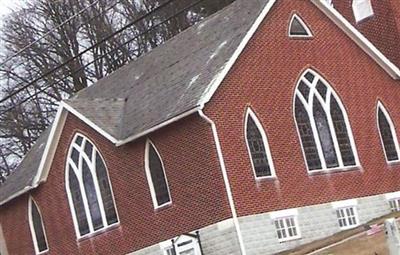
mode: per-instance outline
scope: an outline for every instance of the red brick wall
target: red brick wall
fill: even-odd
[[[358,23],[358,25],[355,20],[352,8],[352,0],[334,0],[334,7],[380,50],[394,63],[399,67],[400,65],[400,0],[371,0],[374,12],[374,16]]]
[[[212,135],[210,125],[196,116],[191,116],[150,136],[163,158],[173,203],[170,207],[155,212],[153,206],[144,168],[144,158],[145,138],[118,148],[73,116],[69,115],[46,183],[42,185],[32,193],[41,210],[45,224],[50,250],[49,254],[125,254],[174,237],[180,234],[198,229],[231,217]],[[114,192],[120,223],[118,227],[89,239],[77,241],[65,190],[64,181],[66,157],[70,142],[76,132],[81,132],[92,140],[105,158]],[[2,224],[10,254],[33,254],[33,246],[29,230],[27,210],[27,196],[24,196],[0,208],[0,223]]]
[[[221,141],[227,169],[232,185],[232,190],[240,216],[345,199],[366,196],[400,190],[400,164],[388,166],[385,161],[376,123],[376,100],[381,99],[389,111],[396,125],[400,131],[400,113],[398,109],[400,100],[400,82],[394,80],[309,1],[282,0],[275,5],[206,108],[206,112],[216,123]],[[312,67],[327,79],[339,95],[347,111],[354,135],[361,164],[360,168],[354,171],[308,176],[296,128],[293,111],[293,98],[295,87],[300,76],[307,67]],[[250,105],[255,111],[266,130],[278,179],[274,180],[255,181],[249,159],[244,136],[244,120],[246,107]],[[287,35],[288,23],[293,12],[297,12],[311,28],[315,37],[310,40],[289,39]]]

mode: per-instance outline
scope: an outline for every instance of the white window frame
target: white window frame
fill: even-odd
[[[8,255],[9,253],[8,254],[7,246],[3,230],[1,224],[0,225],[0,254],[3,255]]]
[[[37,255],[45,253],[49,251],[49,245],[46,232],[45,226],[43,220],[42,214],[40,209],[37,204],[35,200],[30,196],[28,202],[28,213],[29,223],[31,234],[32,239],[33,241],[35,252]],[[39,246],[38,246],[36,234],[33,221],[32,214],[32,206],[34,203],[36,207],[40,216],[41,223],[43,230],[44,235],[47,247],[47,249],[43,251],[39,251]]]
[[[111,228],[118,226],[120,223],[117,207],[107,165],[101,153],[93,142],[87,137],[81,133],[76,133],[71,142],[67,156],[65,171],[65,187],[68,199],[70,210],[74,225],[75,232],[78,240],[95,235],[99,233],[104,232]],[[69,163],[72,162],[71,156],[73,147],[77,150],[79,154],[85,158],[91,172],[96,191],[96,195],[102,218],[103,228],[96,230],[94,230],[93,224],[88,203],[82,175],[82,160],[80,160],[78,168],[72,167],[71,168],[74,172],[79,184],[87,221],[89,227],[89,231],[87,234],[81,235],[79,228],[78,220],[76,217],[75,209],[69,185]],[[88,159],[84,150],[86,142],[91,143],[93,147],[92,154],[93,156],[97,152],[104,164],[107,175],[111,193],[117,218],[117,222],[110,225],[108,225],[105,212],[102,198],[96,172],[95,162]],[[84,138],[80,147],[75,142],[78,137]]]
[[[289,38],[313,38],[314,36],[311,30],[303,20],[298,14],[293,14],[290,20],[288,30],[288,34]],[[295,18],[296,19],[297,19],[305,30],[306,30],[307,34],[308,35],[295,35],[291,34],[290,29],[291,31],[292,24]]]
[[[386,108],[381,101],[378,101],[376,109],[376,121],[378,129],[378,131],[382,147],[385,157],[387,163],[390,164],[396,163],[400,162],[400,149],[398,140],[397,135],[396,128],[393,122],[391,117]],[[390,128],[395,146],[398,158],[398,160],[393,160],[389,161],[387,155],[385,146],[381,132],[379,122],[379,108],[383,113],[390,126]]]
[[[257,180],[269,179],[273,179],[277,177],[276,174],[274,165],[271,152],[269,145],[268,139],[264,129],[260,121],[257,117],[253,110],[249,107],[248,107],[246,111],[245,120],[244,130],[245,136],[244,136],[247,149],[250,160],[251,165],[253,172],[254,178]],[[271,175],[269,176],[264,176],[258,177],[255,170],[253,159],[248,141],[247,136],[247,128],[248,118],[252,118],[256,125],[262,137],[263,142],[267,157],[269,166],[270,167]]]
[[[355,199],[348,199],[350,200],[346,200],[333,202],[331,204],[333,208],[334,209],[338,227],[342,230],[345,230],[354,228],[359,226],[360,222],[357,209],[358,201]],[[348,226],[340,227],[339,223],[339,219],[337,215],[337,210],[344,210],[345,220]],[[349,216],[347,213],[346,209],[350,209],[348,208],[353,208],[354,216],[357,224],[349,225]]]
[[[145,150],[145,168],[146,178],[147,178],[150,191],[153,204],[155,210],[166,207],[172,204],[172,199],[168,181],[166,174],[163,160],[158,150],[152,141],[148,138],[146,141]],[[153,147],[159,158],[161,162],[162,168],[162,169],[166,183],[169,197],[169,201],[163,204],[159,205],[157,200],[156,193],[154,187],[153,181],[151,175],[151,171],[149,165],[149,151],[150,145],[153,146]]]
[[[355,19],[357,23],[358,23],[370,17],[374,16],[374,13],[371,0],[353,0],[352,3],[352,8]],[[363,13],[366,11],[368,13]]]
[[[270,214],[275,231],[276,237],[277,238],[279,242],[285,242],[300,239],[302,238],[298,220],[298,211],[295,207],[295,209],[290,209],[272,212]],[[284,229],[288,237],[284,238],[279,238],[277,233],[278,229],[277,230],[275,221],[283,220],[284,225]],[[293,219],[294,223],[294,226],[296,230],[297,235],[289,237],[288,234],[288,227],[286,223],[286,219]]]
[[[392,207],[390,203],[393,202],[394,202],[396,207],[396,211],[399,212],[400,210],[400,191],[396,192],[394,192],[385,194],[385,197],[387,201],[391,211],[393,212]]]
[[[303,72],[298,81],[296,87],[293,99],[293,117],[295,122],[299,140],[301,147],[304,160],[308,174],[311,175],[316,173],[352,170],[356,168],[360,168],[360,163],[357,149],[348,115],[346,110],[341,100],[341,99],[332,87],[330,83],[315,71],[310,68]],[[317,91],[316,87],[318,80],[321,80],[327,88],[327,96],[333,96],[336,100],[342,112],[346,126],[355,161],[355,165],[349,166],[344,166],[341,153],[330,113],[330,101],[326,103],[320,97]],[[310,124],[312,128],[313,136],[321,163],[321,169],[311,170],[309,168],[301,136],[296,117],[295,106],[296,97],[297,95],[307,112],[310,120]],[[325,111],[331,134],[339,167],[329,168],[326,167],[326,163],[316,125],[313,113],[313,106],[314,94],[315,94]],[[310,86],[309,98],[310,99],[308,104],[298,89],[301,80]],[[304,76],[309,72],[311,73],[316,77],[312,84]]]
[[[199,242],[196,238],[192,238],[188,236],[184,235],[177,237],[174,239],[174,243],[176,254],[176,255],[180,255],[181,253],[186,251],[190,249],[194,249],[195,255],[201,255],[201,251],[200,247]],[[160,247],[163,253],[163,255],[171,255],[167,253],[169,252],[168,251],[174,248],[172,242],[172,240],[168,240],[161,243],[160,242]],[[186,245],[183,247],[179,247],[179,245],[188,241],[192,241],[191,243]]]

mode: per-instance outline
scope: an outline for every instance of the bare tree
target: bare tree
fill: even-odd
[[[3,47],[0,51],[0,62],[5,62],[0,68],[0,98],[12,95],[9,99],[0,103],[0,183],[4,181],[4,177],[9,174],[28,151],[40,135],[50,124],[55,114],[57,102],[67,98],[147,52],[194,24],[235,0],[65,0],[27,0],[25,5],[14,12],[4,19],[0,40]]]

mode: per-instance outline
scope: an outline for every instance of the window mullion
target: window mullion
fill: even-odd
[[[344,166],[344,165],[340,149],[337,137],[334,126],[333,119],[332,121],[330,102],[332,95],[331,90],[332,89],[328,88],[327,95],[327,103],[322,105],[324,106],[323,107],[326,112],[328,123],[332,138],[333,139],[334,147],[337,159],[338,159],[338,163],[340,167]]]
[[[93,148],[92,153],[92,159],[90,163],[88,164],[91,172],[95,188],[97,200],[100,208],[100,211],[102,219],[103,226],[107,226],[108,225],[104,208],[103,200],[101,194],[99,183],[97,176],[96,169],[96,161],[94,160],[96,151],[95,148]]]
[[[326,169],[327,167],[325,158],[323,154],[322,145],[319,137],[317,128],[313,113],[313,104],[315,92],[314,86],[310,91],[310,103],[305,105],[305,107],[308,113],[310,121],[311,126],[313,133],[314,138],[321,164],[322,169]]]
[[[84,153],[81,148],[81,150],[78,152],[80,153],[79,162],[79,173],[77,176],[81,193],[85,211],[86,217],[88,222],[89,230],[90,232],[94,232],[94,228],[93,224],[92,219],[89,208],[89,205],[86,192],[84,185],[83,178],[82,163],[83,165],[83,158],[82,156]]]

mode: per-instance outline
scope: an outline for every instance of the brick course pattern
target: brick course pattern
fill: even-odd
[[[376,123],[376,106],[379,98],[387,107],[396,126],[400,129],[400,111],[397,110],[400,99],[400,83],[394,80],[332,22],[309,1],[296,1],[284,0],[277,3],[266,18],[210,102],[206,107],[205,111],[216,123],[239,216],[243,216],[278,210],[385,193],[398,190],[400,183],[400,164],[388,165],[385,160]],[[353,171],[313,175],[308,175],[294,118],[293,105],[294,92],[298,79],[307,68],[313,68],[326,79],[339,95],[347,111],[352,129],[361,166]],[[265,180],[255,181],[245,143],[244,128],[245,111],[250,105],[266,130],[277,176],[277,180]],[[287,35],[288,24],[293,13],[297,13],[315,34],[313,39],[290,39]]]
[[[385,160],[376,123],[376,106],[378,98],[387,107],[396,126],[400,129],[400,113],[397,109],[400,96],[400,83],[395,81],[308,0],[279,0],[274,6],[219,89],[205,109],[205,113],[216,123],[238,213],[242,217],[290,208],[314,205],[352,198],[370,196],[400,190],[400,164],[388,165]],[[173,201],[172,206],[155,212],[144,170],[144,157],[145,137],[122,147],[117,147],[69,113],[47,181],[31,193],[42,211],[50,249],[49,254],[125,254],[145,248],[187,232],[204,228],[231,217],[210,125],[195,115],[186,118],[152,134],[151,138],[163,158]],[[349,116],[361,165],[353,171],[313,175],[308,175],[293,115],[293,98],[295,87],[300,76],[307,68],[313,68],[326,79],[340,96]],[[64,183],[66,157],[70,142],[76,132],[82,133],[92,140],[102,154],[107,164],[120,221],[119,226],[93,237],[77,241],[74,230]],[[266,131],[277,176],[276,180],[255,181],[246,147],[244,133],[244,117],[248,105],[256,113]],[[33,246],[30,234],[27,211],[28,195],[23,195],[0,208],[0,220],[10,254],[33,254]],[[312,39],[289,39],[287,35],[288,24],[293,13],[297,13],[311,29],[314,35]]]
[[[150,136],[159,151],[163,159],[173,201],[172,206],[154,212],[154,210],[144,168],[144,158],[145,138],[121,147],[116,147],[103,137],[84,124],[74,116],[69,113],[54,159],[47,182],[43,184],[31,193],[41,210],[50,249],[48,254],[126,254],[174,237],[181,234],[208,226],[231,217],[221,172],[212,136],[210,125],[197,116],[191,116]],[[105,159],[110,177],[120,221],[119,226],[90,238],[77,241],[65,189],[65,162],[70,143],[76,132],[82,133],[94,143]],[[25,194],[0,208],[0,222],[3,228],[9,253],[15,255],[33,254],[34,250],[29,228],[27,206],[29,197]]]

